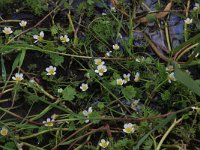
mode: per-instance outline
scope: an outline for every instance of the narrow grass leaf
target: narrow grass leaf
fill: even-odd
[[[157,125],[159,126],[157,126],[150,131],[141,138],[137,144],[133,149],[135,150],[139,150],[140,147],[148,137],[151,133],[162,128],[173,119],[175,118],[175,115],[171,115],[169,116],[164,120],[160,123]]]
[[[180,82],[187,87],[192,91],[198,95],[199,97],[200,95],[200,86],[186,73],[182,71],[176,66],[175,69],[175,76],[176,80]]]
[[[4,60],[2,54],[1,57],[1,64],[2,70],[1,68],[2,72],[2,77],[3,81],[6,81],[6,73],[7,75],[6,70]]]

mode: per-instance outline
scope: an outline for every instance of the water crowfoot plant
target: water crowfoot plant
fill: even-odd
[[[70,150],[75,149],[91,150],[96,149],[120,150],[131,149],[137,150],[186,149],[198,149],[200,145],[198,138],[200,132],[199,115],[200,78],[198,74],[199,64],[199,55],[200,25],[198,0],[193,1],[163,0],[156,0],[151,4],[150,0],[140,1],[115,0],[101,1],[91,0],[83,1],[49,0],[45,1],[35,0],[18,1],[18,5],[12,0],[4,1],[0,3],[1,21],[0,66],[0,149],[11,150],[19,149],[46,150],[66,149]]]
[[[19,24],[21,27],[25,27],[27,25],[27,21],[22,20]]]
[[[92,107],[89,107],[88,110],[86,110],[82,111],[83,115],[88,118],[89,116],[90,115],[91,115],[93,111]],[[88,123],[89,121],[90,120],[85,120],[85,123]]]
[[[42,30],[39,35],[33,35],[33,37],[36,41],[33,43],[37,43],[39,40],[39,42],[43,41],[44,36],[44,32]]]
[[[141,81],[140,80],[140,73],[138,71],[135,75],[134,81],[137,82]]]
[[[46,68],[47,75],[51,76],[56,74],[56,67],[50,66]]]
[[[123,132],[130,134],[130,133],[134,133],[135,129],[134,126],[136,126],[131,123],[126,123],[125,125],[124,123],[124,127]]]
[[[107,72],[107,67],[104,65],[98,65],[96,70],[94,71],[97,73],[101,76],[103,76],[104,73]]]
[[[23,80],[23,74],[21,73],[15,73],[15,76],[12,77],[12,79],[18,82]]]
[[[3,33],[5,33],[7,35],[14,33],[13,32],[11,28],[9,27],[4,27]]]
[[[7,128],[3,127],[2,128],[0,132],[1,135],[3,136],[7,136],[8,135],[8,131]]]
[[[80,87],[80,88],[82,91],[86,91],[88,88],[88,84],[82,83]]]
[[[47,118],[47,120],[42,122],[46,127],[53,127],[55,120],[50,118]]]
[[[111,47],[113,47],[113,50],[119,50],[119,48],[120,48],[118,44],[115,44]]]
[[[110,142],[105,140],[106,139],[101,139],[100,143],[99,141],[99,146],[101,146],[103,148],[109,147],[107,146],[111,143]]]
[[[65,36],[60,36],[60,40],[62,43],[66,43],[70,41],[70,40],[67,35],[63,35]]]

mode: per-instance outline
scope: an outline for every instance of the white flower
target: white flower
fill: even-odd
[[[23,143],[17,143],[17,146],[18,150],[23,150]]]
[[[32,37],[36,40],[35,43],[38,41],[42,41],[44,37],[44,32],[42,30],[39,35],[35,35]]]
[[[128,124],[124,124],[124,127],[123,132],[130,134],[130,133],[134,133],[135,129],[134,130],[134,125],[131,123],[126,123]]]
[[[138,71],[135,75],[134,81],[137,82],[139,82],[140,78],[140,73]]]
[[[101,65],[97,66],[97,69],[95,71],[97,74],[98,72],[101,77],[103,74],[103,73],[107,72],[107,69],[105,65]]]
[[[60,88],[56,91],[61,94],[63,91],[63,90],[64,89]]]
[[[198,52],[195,56],[196,59],[199,55],[199,54]]]
[[[95,59],[94,61],[96,65],[102,65],[106,63],[100,59]]]
[[[192,73],[188,70],[185,70],[185,72],[189,75]]]
[[[4,27],[3,33],[8,34],[9,34],[13,33],[12,29],[9,27]]]
[[[193,106],[193,107],[190,108],[194,111],[196,108],[197,110],[197,108]]]
[[[137,63],[138,62],[141,63],[139,62],[144,62],[145,60],[146,59],[142,56],[143,57],[139,57],[135,59]]]
[[[66,43],[69,42],[70,39],[69,39],[67,35],[63,35],[65,36],[60,36],[60,40],[62,43]]]
[[[169,74],[168,75],[168,82],[171,83],[171,81],[176,81],[174,74],[174,72],[173,72]]]
[[[113,51],[107,51],[106,54],[107,57],[111,57],[110,56],[112,52]]]
[[[35,80],[34,79],[30,79],[29,82],[33,84],[34,82],[35,84]]]
[[[107,14],[103,12],[102,15],[103,16],[107,15]]]
[[[193,107],[195,106],[191,107],[191,108],[194,112],[195,109],[198,114],[200,113],[200,108],[198,107]]]
[[[117,79],[116,83],[117,81],[117,85],[123,85],[124,84],[124,80],[120,78],[121,79]]]
[[[22,20],[19,24],[21,27],[25,27],[27,25],[27,21]]]
[[[56,67],[50,66],[46,68],[47,74],[48,75],[55,75],[56,73]]]
[[[110,142],[109,141],[105,141],[105,139],[101,139],[101,143],[100,141],[99,146],[103,147],[101,148],[106,148],[109,144]]]
[[[52,119],[52,120],[49,118],[48,117],[46,121],[43,121],[43,124],[48,127],[52,127],[54,125],[54,121],[56,120]]]
[[[119,49],[119,45],[117,44],[115,44],[112,46],[114,50],[118,50]]]
[[[92,111],[92,107],[89,107],[87,112],[87,110],[85,110],[82,112],[84,116],[88,118],[90,114],[91,114],[93,110]],[[90,120],[85,120],[85,123],[88,123],[89,121]]]
[[[118,36],[122,39],[123,38],[121,33],[118,33]]]
[[[4,127],[3,126],[0,132],[0,133],[2,136],[6,136],[8,133],[8,129]]]
[[[23,80],[23,74],[21,73],[15,73],[15,76],[12,77],[12,79],[18,82]]]
[[[193,9],[194,10],[198,10],[200,8],[199,3],[195,3],[195,5]]]
[[[129,80],[130,82],[130,73],[126,74],[128,75],[124,74],[123,73],[124,80],[124,84],[126,84]]]
[[[174,67],[172,65],[168,65],[170,66],[167,66],[165,70],[167,71],[165,72],[173,72],[174,71]]]
[[[86,91],[88,88],[88,84],[82,83],[80,87],[80,88],[82,91]]]
[[[185,23],[189,25],[190,24],[192,23],[193,19],[187,18],[184,20]]]
[[[53,114],[51,117],[53,121],[59,116],[57,114]]]
[[[111,7],[111,11],[116,12],[116,8],[115,7]]]

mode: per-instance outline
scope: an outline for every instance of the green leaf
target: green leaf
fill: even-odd
[[[187,41],[181,44],[172,51],[172,55],[176,53],[183,48],[189,45],[198,43],[200,39],[200,33],[191,38]]]
[[[51,28],[51,32],[52,36],[53,36],[58,33],[58,27],[55,25],[54,24]]]
[[[198,95],[199,97],[200,95],[200,86],[186,73],[182,71],[176,66],[175,67],[175,76],[176,80],[180,82],[187,87],[192,91]]]
[[[127,100],[130,100],[135,97],[136,93],[136,92],[133,86],[126,86],[123,90],[122,88],[122,92],[124,96]]]
[[[19,67],[21,67],[23,63],[26,53],[26,50],[22,50],[20,57],[19,63]]]
[[[43,48],[50,51],[55,51],[55,47],[53,43],[54,42],[48,41],[47,41],[45,46]]]
[[[64,57],[57,54],[50,54],[50,56],[52,64],[54,64],[56,66],[61,66],[64,61]]]
[[[103,109],[105,107],[103,102],[98,102],[98,103],[97,107],[101,109]]]
[[[58,46],[57,49],[57,50],[62,52],[66,50],[66,47],[62,46]]]
[[[11,142],[7,142],[4,146],[5,146],[5,148],[11,149],[15,149],[16,147],[14,142],[13,141],[9,141]]]
[[[98,113],[100,112],[95,111],[93,112],[89,115],[89,119],[92,123],[96,124],[100,122],[100,117],[102,116]]]
[[[149,23],[150,22],[155,22],[156,20],[156,16],[151,14],[148,14],[146,17]]]
[[[74,88],[70,86],[68,87],[66,87],[63,92],[63,98],[66,100],[71,101],[75,98],[76,92],[75,88]]]
[[[5,82],[6,80],[6,70],[3,57],[1,54],[1,64],[2,70],[1,68],[2,74],[2,78]]]

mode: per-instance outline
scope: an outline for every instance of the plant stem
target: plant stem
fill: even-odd
[[[184,119],[182,118],[180,118],[180,119],[176,121],[176,118],[174,121],[167,131],[166,132],[161,139],[156,149],[156,150],[160,150],[161,147],[164,141],[174,127]]]

